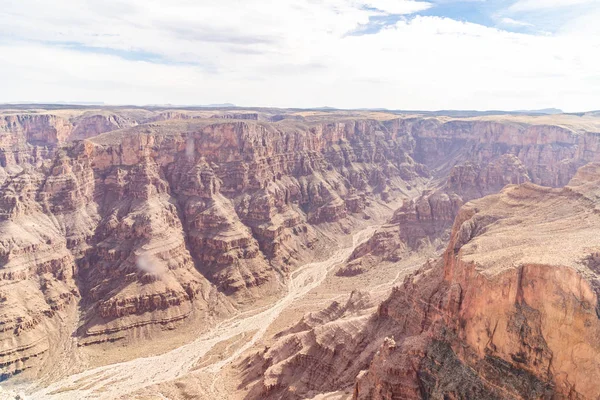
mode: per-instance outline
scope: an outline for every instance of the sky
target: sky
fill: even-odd
[[[0,0],[0,102],[103,102],[107,104],[159,104],[192,105],[230,103],[242,106],[308,108],[326,106],[341,108],[381,108],[411,110],[467,109],[472,110],[517,110],[556,107],[568,112],[600,110],[600,0],[51,0]]]

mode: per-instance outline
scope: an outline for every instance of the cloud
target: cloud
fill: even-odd
[[[597,0],[519,0],[510,6],[509,10],[514,12],[515,11],[529,11],[544,10],[561,8],[570,7],[581,5],[593,4],[597,2]]]
[[[136,261],[136,266],[142,271],[150,275],[156,276],[161,279],[167,271],[167,268],[162,261],[150,253],[147,252],[137,256]]]
[[[596,67],[600,62],[600,42],[596,20],[589,4],[569,21],[554,24],[553,34],[517,33],[506,30],[539,24],[530,14],[505,11],[497,16],[501,29],[439,17],[417,15],[421,9],[433,10],[437,2],[390,0],[286,0],[206,1],[110,0],[100,3],[90,0],[58,0],[51,2],[21,0],[4,6],[0,11],[0,73],[6,77],[0,95],[0,102],[21,101],[101,101],[111,104],[186,104],[231,103],[252,106],[311,107],[325,104],[344,108],[381,107],[393,109],[532,109],[552,106],[572,111],[597,108],[597,96],[600,90]],[[534,2],[522,0],[516,3],[529,3],[530,10]]]
[[[531,27],[535,26],[532,23],[521,21],[506,17],[500,19],[500,24],[505,25],[517,27]]]
[[[380,0],[363,0],[357,3],[358,5],[362,4],[368,7],[374,8],[383,12],[390,14],[400,15],[405,14],[410,14],[430,8],[432,4],[424,1]]]

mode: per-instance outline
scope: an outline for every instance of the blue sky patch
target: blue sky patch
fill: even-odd
[[[576,4],[562,7],[543,7],[522,11],[511,10],[511,6],[515,4],[518,0],[430,0],[431,8],[409,15],[386,14],[376,9],[369,7],[364,7],[365,10],[376,11],[382,14],[371,16],[368,23],[360,26],[348,35],[364,35],[375,34],[386,27],[395,25],[399,21],[417,16],[431,16],[448,18],[459,21],[477,24],[513,32],[536,34],[556,33],[558,28],[562,26],[570,20],[583,13],[594,8],[593,2]]]
[[[418,15],[429,16],[447,17],[458,21],[474,23],[487,26],[493,26],[497,23],[492,16],[502,7],[502,3],[506,4],[505,1],[492,0],[488,1],[479,1],[442,0],[431,2],[435,5],[428,9],[418,13]]]

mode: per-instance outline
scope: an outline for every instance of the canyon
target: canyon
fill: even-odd
[[[6,107],[0,110],[0,382],[7,396],[40,399],[186,398],[295,399],[545,398],[589,399],[598,397],[595,376],[599,329],[598,299],[600,163],[600,117],[594,113],[570,114],[447,115],[375,111],[99,107]]]

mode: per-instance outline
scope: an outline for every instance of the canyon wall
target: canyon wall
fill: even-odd
[[[405,193],[407,182],[426,178],[426,169],[410,159],[411,145],[383,135],[378,121],[354,121],[294,127],[242,121],[189,120],[184,118],[147,123],[98,135],[91,131],[81,135],[92,138],[72,141],[73,134],[58,117],[41,116],[28,126],[30,118],[17,117],[4,132],[2,151],[7,155],[3,162],[1,241],[2,277],[3,377],[30,370],[33,375],[42,371],[54,348],[73,333],[78,347],[105,345],[125,340],[130,344],[157,331],[167,331],[196,322],[206,327],[237,310],[282,294],[288,270],[314,258],[335,244],[317,226],[325,224],[335,230],[335,224],[362,220],[370,213],[367,203],[382,205],[381,192]],[[109,126],[92,118],[86,126],[101,129]]]
[[[362,264],[372,264],[382,260],[397,260],[404,249],[417,250],[446,241],[447,235],[461,205],[471,200],[499,192],[505,185],[533,182],[543,186],[564,187],[582,165],[600,160],[599,133],[565,125],[532,125],[520,122],[480,121],[445,121],[435,118],[386,121],[387,129],[415,138],[415,150],[412,156],[415,160],[427,166],[434,176],[441,180],[439,184],[427,189],[416,199],[407,199],[388,222],[370,240],[358,249],[353,256],[356,261],[348,270],[350,274],[363,272]]]
[[[532,182],[561,186],[572,176],[578,166],[598,158],[598,134],[564,127],[474,120],[447,121],[437,118],[321,118],[276,116],[246,119],[214,119],[180,111],[104,111],[67,115],[49,114],[3,115],[0,119],[0,302],[2,379],[27,370],[32,375],[41,373],[67,338],[73,337],[80,349],[100,345],[110,350],[112,342],[135,344],[137,340],[186,326],[200,326],[199,331],[245,307],[282,295],[288,273],[299,265],[327,254],[342,235],[385,215],[404,200],[387,225],[352,256],[355,261],[368,254],[387,260],[398,256],[398,250],[418,248],[440,239],[466,201],[496,192],[506,184]],[[298,329],[297,348],[320,346],[335,353],[325,361],[333,368],[340,356],[348,367],[343,379],[333,380],[324,376],[311,384],[317,389],[351,385],[357,373],[367,367],[379,342],[370,343],[371,332],[382,340],[396,323],[378,322],[376,317],[350,304],[340,316],[353,317],[352,323],[335,324],[334,346],[325,344],[331,336],[322,324],[311,323]],[[284,386],[275,373],[259,392],[275,393]],[[258,361],[262,369],[281,364],[274,352],[270,362]],[[346,340],[356,346],[352,356],[341,352]],[[311,365],[310,357],[293,361],[298,365]],[[322,357],[319,349],[311,357]]]
[[[247,398],[301,398],[318,392],[332,392],[353,386],[353,399],[485,398],[490,399],[596,399],[600,326],[598,295],[600,290],[598,263],[599,240],[600,165],[590,164],[580,169],[567,187],[560,189],[548,188],[529,183],[507,186],[501,193],[470,202],[460,208],[454,223],[447,249],[439,259],[431,261],[405,279],[373,313],[347,313],[335,303],[316,318],[310,316],[280,337],[274,345],[241,362],[238,368],[246,373],[246,384],[252,387]]]
[[[359,377],[355,390],[355,398],[382,399],[401,394],[409,398],[450,396],[454,398],[597,398],[596,360],[600,349],[597,339],[600,332],[598,309],[597,229],[600,180],[597,166],[583,167],[570,186],[560,190],[545,188],[529,184],[509,187],[500,194],[471,203],[461,209],[454,225],[451,241],[440,263],[413,276],[380,307],[379,318],[406,321],[406,311],[398,301],[406,296],[427,298],[428,312],[420,320],[421,327],[408,338],[404,330],[395,332],[394,340],[388,339],[374,358],[368,370]],[[428,287],[435,287],[431,297],[422,296]]]

